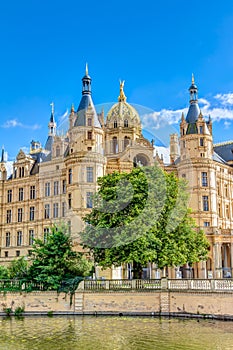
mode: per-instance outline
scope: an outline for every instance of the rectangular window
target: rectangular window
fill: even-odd
[[[86,207],[89,208],[93,208],[93,192],[87,192],[86,195]]]
[[[6,240],[5,244],[6,242],[6,247],[9,247],[10,245],[10,232],[6,232]]]
[[[23,199],[24,196],[24,193],[23,188],[19,188],[19,201],[23,201],[24,197]]]
[[[8,251],[5,251],[5,258],[9,257],[8,256]]]
[[[92,126],[92,118],[88,118],[88,126]]]
[[[45,204],[44,209],[44,217],[45,219],[49,219],[50,217],[50,205],[49,204]]]
[[[72,184],[72,170],[71,167],[68,171],[68,184]]]
[[[20,251],[18,249],[16,252],[16,257],[19,257],[20,255]]]
[[[204,139],[202,138],[200,138],[200,146],[204,146]]]
[[[10,208],[8,211],[7,209],[7,214],[6,221],[7,223],[11,223],[12,221],[12,212]]]
[[[226,205],[226,218],[229,219],[230,217],[229,205]]]
[[[93,182],[93,167],[87,167],[86,170],[86,178],[87,182]]]
[[[209,211],[209,203],[208,196],[204,196],[202,197],[203,201],[203,211]]]
[[[35,207],[33,206],[31,207],[30,208],[30,214],[29,219],[30,221],[34,221],[35,217]]]
[[[7,201],[8,203],[12,202],[12,191],[10,188],[7,192]]]
[[[22,245],[23,235],[22,231],[18,231],[17,234],[17,246],[21,246]]]
[[[63,180],[62,183],[62,193],[65,194],[66,192],[66,180]]]
[[[59,195],[59,182],[58,181],[54,181],[54,195]]]
[[[34,241],[34,230],[29,230],[29,245],[33,245]]]
[[[88,138],[87,136],[88,140],[92,140],[92,131],[88,131],[88,136],[87,134]]]
[[[65,217],[66,213],[66,203],[64,202],[62,202],[62,217]]]
[[[30,186],[30,198],[31,200],[36,198],[36,192],[34,184],[33,186]]]
[[[50,196],[50,183],[48,182],[46,183],[45,184],[45,195],[46,197]]]
[[[72,196],[70,192],[68,195],[68,209],[71,209],[72,205]]]
[[[205,221],[204,223],[204,227],[209,227],[210,226],[210,222]]]
[[[58,203],[54,203],[53,206],[53,216],[54,218],[58,218]]]
[[[44,243],[46,243],[48,238],[49,232],[49,228],[44,228]]]
[[[202,134],[203,134],[203,126],[200,126],[199,129],[199,133]]]
[[[203,187],[207,187],[208,185],[207,172],[202,172],[202,185]]]
[[[18,208],[18,222],[22,222],[23,216],[23,209],[22,208]]]

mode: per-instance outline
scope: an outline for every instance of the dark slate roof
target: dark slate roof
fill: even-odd
[[[48,136],[45,146],[45,150],[50,151],[52,150],[53,141],[53,137],[52,136]]]
[[[77,117],[75,121],[74,126],[85,126],[87,125],[86,120],[86,110],[87,110],[89,106],[91,106],[94,114],[94,126],[97,127],[101,128],[101,127],[96,111],[90,94],[84,94],[81,99],[77,112]]]
[[[229,161],[233,161],[233,141],[232,141],[224,143],[215,145],[214,146],[214,150],[223,160],[227,162]]]
[[[196,123],[189,123],[187,129],[186,134],[196,134],[198,133],[198,129],[197,128]]]
[[[213,160],[219,163],[225,164],[227,163],[223,160],[225,159],[222,159],[215,151],[213,154]]]
[[[186,122],[189,123],[195,123],[197,120],[200,113],[200,111],[197,101],[196,103],[192,103],[190,104],[188,112],[186,118]]]
[[[33,165],[33,166],[30,172],[30,175],[34,175],[38,173],[39,173],[39,167],[37,162],[36,161]]]

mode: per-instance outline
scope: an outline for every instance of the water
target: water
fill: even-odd
[[[9,350],[35,349],[56,350],[120,350],[149,350],[153,349],[164,350],[203,350],[228,350],[233,349],[233,322],[228,322],[207,320],[171,319],[161,318],[124,317],[60,316],[52,317],[28,317],[17,319],[15,317],[9,318],[0,318],[0,349]]]

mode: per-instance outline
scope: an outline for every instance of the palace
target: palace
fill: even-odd
[[[131,171],[134,166],[152,165],[157,161],[166,171],[173,171],[180,177],[187,179],[191,195],[190,205],[198,227],[204,230],[211,244],[208,262],[200,262],[192,269],[187,266],[182,269],[183,277],[216,278],[231,276],[233,271],[233,224],[231,219],[233,214],[232,202],[233,158],[233,142],[213,146],[211,119],[205,120],[198,106],[198,90],[193,77],[190,89],[190,103],[187,116],[182,115],[180,126],[180,137],[176,134],[170,135],[170,165],[165,165],[155,152],[154,144],[143,137],[140,118],[136,109],[127,102],[124,90],[124,82],[120,83],[118,102],[113,105],[105,117],[103,112],[98,114],[92,101],[91,86],[91,79],[87,67],[82,82],[82,95],[77,111],[72,104],[69,116],[69,126],[66,134],[61,136],[57,133],[53,107],[48,125],[48,138],[43,148],[39,142],[32,141],[29,155],[20,150],[13,165],[12,175],[8,176],[3,150],[0,165],[0,211],[1,215],[0,226],[0,264],[6,264],[16,257],[31,254],[33,241],[36,238],[46,239],[52,224],[65,222],[68,226],[77,250],[79,246],[79,233],[84,227],[82,217],[92,209],[92,195],[97,191],[97,178],[115,171]],[[125,269],[114,269],[108,272],[108,277],[115,278],[130,277],[130,266]],[[144,273],[149,277],[156,278],[157,272],[155,266],[149,266]],[[169,269],[169,275],[176,278],[176,270]]]

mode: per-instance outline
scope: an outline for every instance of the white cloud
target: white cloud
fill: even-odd
[[[211,117],[212,121],[216,121],[225,120],[225,128],[227,128],[231,125],[229,121],[233,120],[233,93],[226,94],[218,94],[211,98],[200,98],[198,102],[200,109],[202,113],[205,118]],[[161,130],[167,127],[171,127],[172,124],[180,123],[182,112],[186,118],[188,108],[183,109],[171,110],[164,109],[150,113],[142,115],[141,117],[143,129],[153,131],[157,134],[159,134]]]
[[[226,121],[224,121],[224,127],[225,129],[229,129],[229,128],[231,124],[230,122]]]
[[[2,128],[13,128],[18,127],[26,129],[36,130],[41,128],[42,127],[38,124],[30,125],[24,124],[18,121],[16,120],[18,119],[9,119],[11,120],[7,120],[4,124],[1,125]]]
[[[233,93],[229,92],[231,93],[222,94],[220,93],[214,96],[214,98],[222,103],[222,105],[233,105]]]

